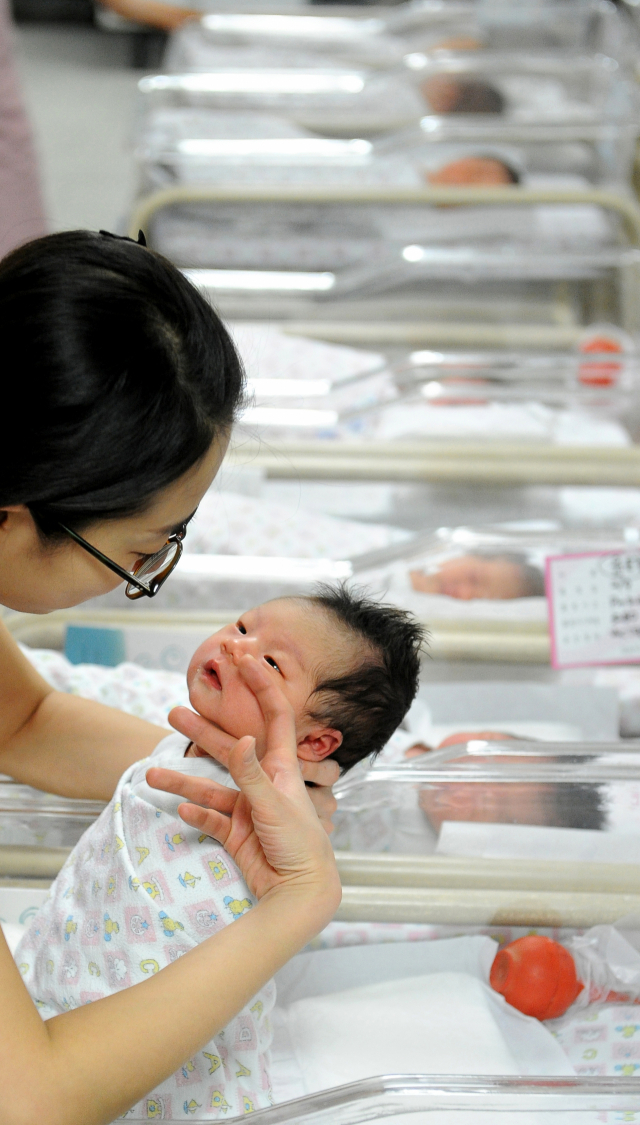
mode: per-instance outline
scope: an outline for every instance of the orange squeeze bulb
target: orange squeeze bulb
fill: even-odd
[[[574,961],[570,953],[560,944],[544,936],[532,935],[517,939],[498,952],[493,962],[490,973],[490,986],[502,995],[509,1004],[525,1014],[543,1020],[557,1018],[565,1013],[583,989],[582,983],[578,980]]]

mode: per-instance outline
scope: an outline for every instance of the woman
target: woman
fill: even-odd
[[[167,261],[127,239],[70,231],[32,242],[0,262],[0,321],[5,351],[2,406],[5,439],[0,448],[0,604],[12,609],[43,613],[104,593],[127,577],[129,596],[153,595],[178,559],[188,522],[222,461],[243,388],[242,369],[228,334],[207,302]],[[123,1113],[213,1036],[281,966],[331,918],[339,900],[339,885],[330,847],[299,774],[290,709],[281,694],[252,666],[246,674],[269,722],[269,751],[260,767],[250,739],[239,740],[229,762],[242,795],[192,779],[179,782],[156,771],[153,778],[207,807],[182,806],[188,822],[211,833],[227,847],[261,901],[254,910],[143,984],[43,1023],[24,988],[4,940],[0,937],[0,1119],[7,1125],[47,1121],[49,1125],[104,1125]],[[0,772],[62,795],[109,799],[123,770],[152,751],[167,731],[95,703],[58,693],[41,679],[0,625]],[[176,711],[173,724],[211,753],[234,741],[185,709]],[[318,785],[336,780],[331,766],[305,774]],[[315,789],[320,814],[331,815],[333,798]]]

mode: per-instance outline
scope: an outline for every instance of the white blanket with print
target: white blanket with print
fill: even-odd
[[[208,759],[184,759],[188,740],[174,733],[161,742],[152,756],[130,767],[119,781],[114,798],[76,846],[54,883],[50,894],[14,954],[28,988],[44,1019],[143,981],[252,908],[255,901],[229,856],[212,839],[186,826],[176,815],[180,799],[149,788],[144,777],[151,763],[228,782],[227,772]],[[268,1051],[271,1043],[270,1013],[275,999],[275,985],[271,981],[208,1045],[126,1115],[127,1119],[173,1119],[210,1120],[238,1115],[268,1106],[271,1100]]]

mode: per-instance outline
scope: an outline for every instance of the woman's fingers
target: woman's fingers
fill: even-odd
[[[319,762],[300,760],[300,767],[302,776],[305,781],[313,783],[313,785],[321,787],[332,787],[338,779],[340,774],[340,770],[337,761],[330,759],[326,759]]]
[[[328,834],[334,830],[334,826],[332,822],[332,818],[337,808],[337,802],[330,788],[323,788],[316,787],[312,788],[307,788],[307,793],[315,808],[317,815]]]
[[[254,737],[246,736],[237,741],[229,762],[229,769],[234,780],[241,788],[243,793],[251,800],[252,796],[262,795],[265,788],[265,784],[270,785],[263,769],[258,760],[256,753],[256,743]]]
[[[232,823],[230,818],[215,810],[203,808],[196,804],[185,803],[178,806],[178,813],[186,824],[215,839],[225,846],[232,827]]]
[[[183,774],[175,770],[171,770],[159,767],[151,767],[146,774],[147,782],[151,787],[169,792],[183,797],[188,801],[202,806],[207,809],[213,809],[228,815],[234,808],[238,793],[234,790],[205,778],[199,778]]]
[[[270,674],[251,655],[245,654],[239,662],[238,668],[245,681],[257,698],[265,720],[267,752],[263,761],[265,769],[274,780],[278,771],[283,770],[289,775],[294,766],[296,778],[300,777],[296,740],[295,719],[292,707]]]
[[[180,706],[172,709],[168,717],[170,724],[180,733],[184,735],[221,764],[226,766],[229,754],[236,741],[234,737],[217,727],[213,723],[186,707]]]

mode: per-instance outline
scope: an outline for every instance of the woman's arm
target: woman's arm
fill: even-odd
[[[188,20],[198,18],[202,15],[201,11],[182,7],[163,2],[163,0],[102,0],[103,4],[125,18],[141,23],[145,23],[169,32],[175,30]]]
[[[168,732],[163,728],[99,703],[56,691],[42,678],[25,657],[4,625],[0,621],[0,773],[5,773],[24,783],[65,796],[109,801],[122,774],[133,763],[150,754],[158,743]]]
[[[0,771],[23,783],[64,796],[109,801],[124,770],[132,764],[151,754],[157,745],[169,733],[166,729],[102,704],[56,691],[40,676],[21,651],[4,625],[0,621]],[[337,807],[330,788],[338,778],[339,770],[335,761],[302,763],[303,777],[314,784],[310,796],[327,831],[332,831],[331,816]],[[230,749],[235,743],[234,738],[208,724],[207,751],[225,763]]]
[[[286,700],[255,661],[244,668],[247,679],[264,706],[268,725],[268,750],[261,766],[256,759],[253,739],[241,739],[232,752],[228,765],[241,794],[210,785],[206,816],[211,824],[217,815],[217,836],[225,838],[245,878],[264,896],[253,910],[140,985],[42,1022],[25,989],[4,942],[0,938],[0,989],[5,1017],[0,1023],[0,1119],[4,1125],[30,1125],[41,1120],[50,1125],[107,1125],[167,1077],[227,1023],[293,954],[305,945],[332,917],[340,899],[340,885],[331,848],[303,784],[297,761],[293,716]]]

